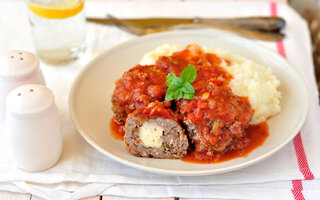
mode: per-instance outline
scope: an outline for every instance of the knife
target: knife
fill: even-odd
[[[236,27],[243,28],[260,30],[265,31],[279,32],[283,28],[284,28],[286,23],[284,19],[279,17],[247,17],[243,18],[151,18],[129,19],[119,19],[122,21],[126,21],[142,27],[171,26],[181,24],[205,24],[221,26],[232,27]],[[86,21],[96,23],[110,25],[112,24],[108,18],[94,18],[88,17]]]

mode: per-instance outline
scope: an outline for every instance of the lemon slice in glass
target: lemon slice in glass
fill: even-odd
[[[83,10],[84,5],[84,1],[82,0],[70,0],[62,2],[46,5],[41,5],[29,2],[28,4],[28,8],[34,13],[42,17],[46,18],[57,19],[61,19],[71,17],[76,15]]]

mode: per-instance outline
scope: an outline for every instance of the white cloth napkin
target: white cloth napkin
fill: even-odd
[[[287,25],[285,31],[287,36],[283,43],[257,41],[262,45],[283,53],[282,46],[290,64],[301,72],[309,92],[310,102],[309,114],[299,136],[271,157],[257,164],[240,170],[218,175],[195,177],[165,176],[142,171],[131,168],[116,162],[103,155],[88,144],[79,134],[73,125],[69,115],[67,103],[69,90],[73,80],[88,61],[105,49],[126,40],[136,37],[114,27],[92,24],[87,24],[87,34],[88,50],[85,58],[64,67],[55,67],[41,63],[48,86],[54,92],[57,104],[63,117],[64,139],[64,148],[62,156],[57,165],[50,169],[39,173],[30,173],[22,171],[15,166],[8,156],[3,133],[0,129],[0,190],[31,193],[47,199],[76,199],[100,194],[107,195],[116,195],[132,197],[178,197],[211,198],[264,199],[320,199],[320,133],[320,113],[311,54],[311,43],[306,22],[286,5],[265,3],[233,3],[205,1],[197,2],[158,1],[136,2],[115,2],[86,3],[86,11],[88,16],[104,17],[107,12],[120,17],[154,17],[158,16],[175,17],[191,17],[196,16],[205,17],[270,16],[272,12],[285,18]],[[7,1],[0,3],[0,53],[15,49],[34,51],[28,21],[25,4]]]

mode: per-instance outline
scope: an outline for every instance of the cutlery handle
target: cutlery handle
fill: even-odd
[[[147,28],[154,27],[171,26],[181,24],[207,24],[223,26],[227,26],[243,28],[260,30],[267,31],[279,32],[285,25],[285,20],[281,18],[277,17],[248,17],[244,18],[192,18],[194,19],[186,18],[182,19],[174,18],[150,18],[142,19],[144,18],[138,19],[119,19],[120,21],[132,23],[140,27],[145,27]],[[92,18],[88,17],[86,21],[93,22],[103,24],[112,24],[108,18]]]
[[[260,30],[267,31],[279,32],[285,25],[285,20],[279,17],[247,17],[245,18],[223,18],[219,19],[219,18],[215,19],[203,18],[194,18],[194,23],[197,24],[208,24],[222,26],[240,27],[243,28]]]
[[[285,35],[281,33],[271,32],[267,32],[263,31],[246,29],[234,27],[228,27],[215,25],[203,24],[182,24],[173,26],[170,27],[166,27],[166,30],[184,29],[197,28],[211,28],[223,30],[232,32],[237,33],[244,36],[251,38],[262,40],[271,41],[277,41],[282,39],[286,36]],[[157,32],[161,31],[165,31],[159,28],[157,31]],[[151,33],[151,31],[147,32],[150,33]]]

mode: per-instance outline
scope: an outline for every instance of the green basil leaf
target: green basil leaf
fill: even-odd
[[[177,80],[175,80],[180,78],[176,77],[174,73],[169,73],[166,77],[166,82],[168,87],[169,87],[174,84]]]
[[[193,99],[195,95],[194,93],[192,94],[187,93],[183,93],[183,98],[186,99]]]
[[[182,92],[185,93],[191,94],[195,94],[195,93],[194,89],[190,83],[185,83],[182,88]]]
[[[188,66],[183,70],[181,74],[181,78],[177,77],[176,77],[174,73],[169,73],[166,78],[166,81],[168,88],[166,92],[165,100],[178,100],[182,97],[186,99],[193,99],[195,95],[195,93],[194,89],[190,83],[191,83],[195,80],[197,72],[196,73],[196,69],[194,66],[190,65],[191,66]]]
[[[195,66],[191,65],[187,66],[182,72],[181,75],[181,79],[183,83],[192,83],[196,78],[197,72]]]
[[[181,98],[182,96],[182,92],[181,87],[180,87],[176,85],[172,85],[172,86],[168,88],[166,93],[165,100],[177,100]]]

